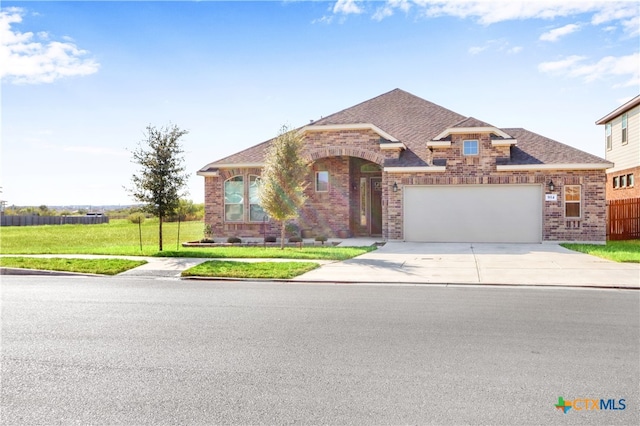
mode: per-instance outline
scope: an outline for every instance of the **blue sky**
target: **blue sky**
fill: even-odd
[[[0,74],[2,78],[2,107],[1,198],[10,205],[127,204],[134,202],[125,190],[136,168],[129,153],[142,139],[146,125],[162,126],[172,123],[191,132],[183,139],[189,182],[189,199],[204,201],[204,179],[194,174],[203,165],[275,136],[283,123],[298,127],[398,87],[456,112],[502,127],[521,127],[600,156],[604,156],[604,128],[593,123],[640,92],[640,5],[636,2],[519,2],[398,0],[386,1],[327,1],[69,2],[3,1],[0,17]]]

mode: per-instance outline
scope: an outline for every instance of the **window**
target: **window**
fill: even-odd
[[[463,155],[478,155],[479,151],[478,140],[467,140],[463,141]]]
[[[619,188],[620,186],[619,182],[619,178],[620,177],[617,176],[613,177],[613,188]]]
[[[225,181],[224,186],[225,212],[225,220],[233,222],[243,221],[244,215],[243,205],[244,201],[244,181],[242,176],[236,176]]]
[[[606,148],[607,150],[611,150],[612,148],[612,138],[611,134],[612,134],[611,124],[609,123],[608,122],[605,126],[606,142]]]
[[[249,177],[249,220],[252,222],[262,222],[267,216],[266,214],[260,205],[259,193],[261,180],[259,176],[253,176],[253,175]]]
[[[565,185],[565,217],[568,218],[581,218],[581,185]]]
[[[627,144],[627,114],[624,114],[622,117],[622,144]]]
[[[627,177],[627,184],[629,187],[633,187],[634,185],[634,175],[632,174],[628,174]]]
[[[625,187],[627,186],[627,177],[626,175],[622,175],[621,177],[620,175],[620,187],[624,188]]]
[[[329,183],[329,172],[327,171],[318,171],[317,173],[316,171],[315,188],[316,192],[326,192],[328,191]]]

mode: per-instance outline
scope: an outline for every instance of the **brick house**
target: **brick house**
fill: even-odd
[[[640,94],[626,103],[597,121],[596,124],[605,126],[605,143],[606,147],[605,158],[615,165],[607,171],[606,200],[614,200],[640,198],[640,186],[635,184],[635,180],[640,174]]]
[[[311,123],[298,129],[305,137],[304,157],[310,162],[308,200],[301,210],[297,225],[310,235],[343,236],[376,236],[389,240],[436,242],[508,242],[585,241],[602,243],[606,242],[605,172],[612,164],[600,158],[521,128],[499,128],[471,117],[466,117],[401,90],[396,89]],[[277,234],[276,224],[268,222],[258,203],[258,181],[270,140],[204,166],[198,173],[205,178],[205,222],[211,225],[216,237],[258,237]]]

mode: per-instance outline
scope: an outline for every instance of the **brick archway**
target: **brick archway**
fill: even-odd
[[[321,148],[315,149],[303,152],[303,157],[307,160],[312,162],[323,158],[332,157],[338,157],[343,156],[361,158],[370,161],[379,165],[382,167],[384,164],[385,157],[377,152],[361,148],[336,146],[328,146]]]

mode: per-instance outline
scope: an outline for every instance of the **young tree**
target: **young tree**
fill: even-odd
[[[308,170],[307,164],[301,157],[303,139],[299,132],[283,126],[278,136],[273,142],[267,153],[263,170],[260,189],[260,204],[264,211],[272,218],[281,223],[281,249],[284,249],[285,231],[286,221],[297,217],[299,209],[306,199],[304,194],[305,180]]]
[[[173,212],[177,206],[181,197],[188,178],[185,171],[183,152],[179,139],[189,132],[174,125],[159,128],[149,125],[146,129],[145,139],[138,144],[138,148],[132,152],[133,158],[132,162],[140,165],[140,173],[132,176],[133,188],[128,190],[136,200],[145,204],[144,210],[153,214],[159,218],[159,251],[163,250],[162,226],[165,217]]]

